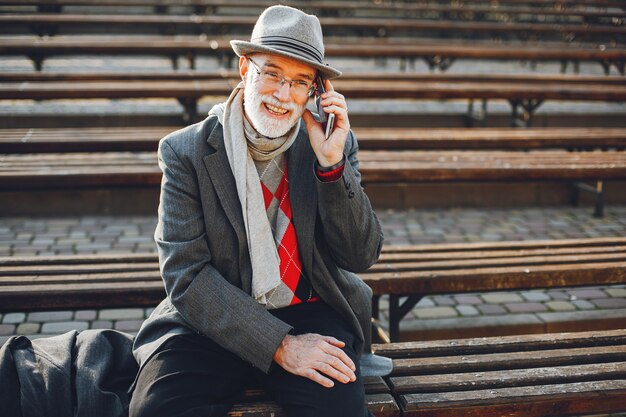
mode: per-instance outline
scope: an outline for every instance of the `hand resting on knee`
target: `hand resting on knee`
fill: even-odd
[[[333,337],[310,333],[295,336],[287,334],[274,354],[274,361],[287,371],[293,374],[308,378],[321,385],[330,388],[334,386],[334,382],[329,377],[342,383],[354,382],[356,377],[354,372],[356,368],[354,363],[342,349],[345,343]]]

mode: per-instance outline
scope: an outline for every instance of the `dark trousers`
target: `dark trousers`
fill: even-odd
[[[144,365],[138,376],[130,407],[130,417],[180,416],[219,417],[225,416],[240,396],[244,388],[251,385],[251,381],[260,383],[290,417],[366,417],[370,415],[367,410],[363,384],[354,347],[354,337],[345,321],[331,308],[323,302],[302,304],[272,311],[274,315],[293,326],[293,334],[316,333],[332,336],[346,343],[344,350],[357,366],[355,382],[346,384],[335,381],[334,388],[326,388],[306,378],[290,374],[275,363],[268,375],[263,373],[207,338],[197,335],[176,336],[164,343],[156,354]]]

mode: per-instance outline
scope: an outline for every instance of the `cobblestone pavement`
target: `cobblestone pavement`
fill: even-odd
[[[424,298],[402,323],[403,339],[416,339],[580,330],[621,326],[626,322],[626,284],[606,287],[594,287],[436,296]],[[476,209],[441,209],[398,211],[378,210],[388,244],[409,244],[449,242],[550,239],[610,236],[626,236],[626,206],[607,207],[605,218],[593,218],[589,207],[582,208]],[[77,218],[0,218],[0,256],[33,255],[37,256],[76,253],[106,253],[155,252],[152,236],[157,220],[153,217],[85,216]],[[38,312],[23,311],[0,314],[0,344],[12,335],[21,334],[38,337],[91,328],[112,328],[132,333],[136,332],[152,309],[128,308],[120,309]],[[382,322],[387,318],[387,301],[383,299],[381,304]]]

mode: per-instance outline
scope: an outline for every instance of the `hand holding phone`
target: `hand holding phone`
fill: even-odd
[[[325,138],[328,139],[334,127],[335,117],[334,113],[329,114],[325,113],[321,104],[322,99],[321,95],[326,92],[324,84],[324,80],[320,75],[316,79],[316,91],[315,102],[320,122],[325,128]]]

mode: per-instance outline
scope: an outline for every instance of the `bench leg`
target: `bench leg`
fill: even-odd
[[[197,118],[197,99],[193,98],[179,98],[178,100],[184,108],[183,119],[185,123],[194,123]]]
[[[431,72],[437,69],[444,72],[451,67],[455,60],[455,58],[451,57],[445,57],[437,55],[435,56],[423,57],[427,64]]]
[[[400,305],[400,295],[392,295],[389,296],[389,331],[391,342],[395,342],[399,341],[399,323],[415,306],[423,297],[422,295],[411,295]]]
[[[589,185],[582,182],[576,182],[572,184],[571,197],[572,205],[577,206],[579,205],[579,196],[581,190],[590,193],[594,195],[596,199],[594,206],[594,217],[602,218],[604,214],[604,185],[602,180],[598,180],[595,187]]]
[[[187,52],[186,57],[188,61],[189,69],[191,70],[195,70],[196,68],[196,60],[195,53],[190,51],[191,52]]]
[[[487,99],[482,99],[482,103],[479,110],[474,110],[474,100],[470,98],[468,105],[468,110],[466,116],[466,123],[467,127],[473,127],[477,126],[484,127],[486,126],[487,110]]]
[[[38,72],[42,70],[44,58],[42,55],[37,54],[35,55],[29,55],[29,57],[33,63],[35,70],[38,71]]]
[[[508,100],[511,106],[512,112],[512,127],[528,127],[531,125],[532,119],[536,110],[544,101],[540,99],[530,99],[528,100],[523,100],[519,101],[513,100]],[[520,108],[524,110],[520,113]]]

